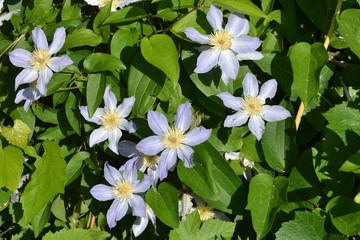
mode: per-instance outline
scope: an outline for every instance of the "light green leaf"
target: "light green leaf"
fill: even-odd
[[[126,69],[126,66],[117,58],[109,54],[101,53],[93,53],[86,57],[83,63],[85,69],[89,72],[98,72],[103,71],[118,70],[122,70]]]
[[[243,0],[239,1],[237,0],[213,0],[212,3],[219,6],[223,7],[233,12],[239,12],[248,15],[263,18],[267,17],[266,16],[266,14],[253,3],[249,0]]]
[[[59,193],[64,193],[65,169],[66,165],[65,161],[62,157],[61,151],[59,147],[53,142],[49,141],[45,141],[43,145],[44,147],[44,153],[42,157],[36,160],[35,165],[36,169],[32,175],[31,180],[26,186],[24,191],[22,195],[21,202],[23,206],[25,222],[29,222],[38,214],[40,210],[44,208],[46,204],[52,201],[55,196]]]
[[[79,19],[80,21],[81,17],[81,9],[79,5],[80,4],[71,4],[71,0],[65,0],[63,6],[62,5],[61,15],[62,21],[73,19],[75,20]]]
[[[102,37],[94,33],[92,30],[84,28],[79,28],[81,29],[76,29],[69,34],[67,36],[64,44],[63,49],[69,49],[82,46],[91,46],[93,47],[99,45],[102,41]]]
[[[110,233],[107,233],[102,231],[90,229],[89,230],[85,229],[64,229],[62,230],[54,233],[50,232],[45,235],[42,239],[43,240],[86,240],[84,239],[91,240],[96,240],[99,238],[95,237],[99,235],[103,237],[100,239],[106,239],[110,237]]]
[[[339,26],[338,31],[341,33],[344,38],[345,42],[355,54],[359,57],[360,57],[360,9],[345,9],[337,19],[338,21]]]
[[[180,72],[180,68],[178,60],[178,53],[175,45],[172,39],[168,35],[162,34],[157,34],[147,38],[143,38],[141,41],[141,52],[144,58],[150,63],[165,73],[171,81],[175,84],[179,80]]]
[[[59,123],[58,118],[58,110],[56,109],[50,108],[43,104],[39,103],[33,103],[31,107],[36,117],[43,122],[48,123],[54,124],[58,124]]]
[[[1,168],[0,181],[0,187],[4,186],[12,192],[14,192],[18,187],[24,167],[23,165],[24,159],[24,157],[20,149],[17,148],[12,146],[8,146],[3,149],[0,148],[0,164]]]
[[[299,239],[306,240],[321,239],[325,239],[326,233],[325,227],[324,225],[325,221],[325,217],[322,217],[317,214],[313,212],[309,212],[305,211],[301,212],[297,211],[296,210],[294,219],[284,223],[282,223],[282,226],[276,234],[276,239],[280,240]]]
[[[120,23],[137,20],[147,16],[147,15],[146,11],[142,8],[134,6],[130,6],[130,7],[123,8],[115,12],[111,12],[110,15],[103,23],[104,24]]]
[[[61,194],[59,194],[56,199],[55,199],[51,205],[51,211],[55,217],[59,219],[64,222],[66,222],[67,221],[66,212],[65,206],[63,198]]]
[[[30,0],[27,4],[27,6],[25,10],[25,22],[28,23],[32,24],[34,26],[41,26],[48,22],[50,22],[56,18],[56,12],[53,7],[53,1],[47,0]]]
[[[177,189],[171,185],[165,182],[159,184],[157,191],[156,193],[152,188],[147,191],[146,196],[146,201],[150,206],[153,210],[156,216],[165,224],[169,226],[174,228],[178,227],[179,223],[178,208],[178,196]]]
[[[50,203],[49,203],[32,219],[31,224],[33,228],[35,238],[37,238],[42,231],[44,227],[48,222],[50,217]]]
[[[92,117],[96,110],[100,105],[102,101],[106,86],[105,74],[103,73],[92,73],[94,74],[90,74],[88,80],[87,84],[86,93],[87,105],[89,113],[89,116]]]
[[[174,23],[174,24],[171,29],[171,32],[176,35],[176,36],[184,39],[188,41],[190,41],[183,32],[186,28],[192,27],[199,31],[201,33],[205,35],[207,31],[209,34],[212,30],[206,18],[206,14],[198,8],[197,10],[189,12],[188,14],[184,16]]]
[[[91,153],[82,151],[77,153],[70,159],[70,160],[67,164],[65,172],[65,186],[69,185],[72,181],[73,181],[80,175],[83,163],[83,161],[89,158],[90,158],[90,154]]]
[[[175,229],[170,231],[170,240],[178,240],[193,239],[197,239],[198,231],[199,233],[199,228],[201,223],[199,215],[197,211],[193,211],[193,212],[187,215],[185,222],[184,220],[180,222],[179,227]]]
[[[24,148],[26,147],[29,141],[29,137],[31,132],[31,129],[22,121],[18,119],[17,118],[14,122],[14,126],[12,127],[3,127],[1,133],[4,138],[11,144],[23,149]]]
[[[118,58],[125,63],[126,63],[130,62],[133,58],[136,52],[136,48],[134,46],[137,44],[138,40],[138,36],[137,32],[135,28],[119,28],[114,34],[111,40],[110,49],[112,55]]]

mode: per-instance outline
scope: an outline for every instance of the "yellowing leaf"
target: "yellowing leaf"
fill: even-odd
[[[2,135],[9,143],[18,147],[22,148],[22,149],[26,147],[28,143],[30,132],[31,134],[31,129],[25,123],[18,119],[17,118],[14,122],[14,126],[12,127],[3,127],[2,130]]]

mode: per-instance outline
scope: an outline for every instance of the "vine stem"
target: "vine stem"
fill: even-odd
[[[344,0],[338,0],[337,3],[336,7],[331,23],[330,27],[326,36],[325,35],[324,48],[327,49],[330,43],[330,40],[333,33],[334,32],[336,15],[338,15],[340,12],[343,1]],[[298,130],[304,111],[304,103],[301,101],[298,111],[296,116],[295,121],[296,130]]]

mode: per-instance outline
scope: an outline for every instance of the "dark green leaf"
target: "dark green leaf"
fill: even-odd
[[[96,110],[100,105],[102,101],[106,86],[106,82],[104,73],[92,73],[94,74],[90,74],[88,80],[87,84],[86,93],[87,105],[90,117],[94,114]]]

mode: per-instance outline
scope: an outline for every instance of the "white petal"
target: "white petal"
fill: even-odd
[[[48,49],[48,44],[47,39],[43,30],[37,27],[35,27],[35,28],[32,32],[32,36],[35,47],[35,49]]]
[[[211,4],[210,9],[206,17],[209,23],[215,31],[216,30],[222,29],[223,14],[222,14],[221,10],[220,10],[213,5],[212,6]]]
[[[280,121],[292,116],[291,115],[290,112],[283,107],[278,105],[272,106],[264,105],[263,107],[263,111],[261,115],[263,119],[269,122],[270,122]]]
[[[68,55],[64,55],[60,57],[52,57],[50,60],[48,64],[49,68],[50,68],[55,72],[59,72],[63,70],[66,67],[72,64],[73,62]]]
[[[258,98],[259,98],[264,101],[268,98],[272,99],[275,95],[277,90],[277,83],[275,79],[272,79],[267,81],[261,86],[260,90],[260,94],[259,92]]]
[[[111,90],[111,87],[109,86],[107,86],[104,93],[104,96],[103,96],[105,104],[105,108],[108,108],[114,110],[117,108],[117,102],[116,98],[114,94]]]
[[[135,237],[137,237],[144,231],[148,224],[149,220],[147,217],[143,218],[144,217],[137,217],[133,225],[132,224],[132,229]]]
[[[130,158],[132,158],[141,154],[136,148],[136,143],[133,142],[128,140],[124,140],[124,141],[119,142],[118,147],[119,152],[122,156]]]
[[[161,141],[159,137],[154,135],[155,136],[150,136],[142,140],[138,143],[136,147],[138,151],[147,155],[153,156],[165,149],[165,147]]]
[[[31,60],[31,56],[32,54],[28,51],[24,49],[16,49],[9,53],[9,59],[14,66],[25,68],[30,68],[29,64],[27,63]]]
[[[109,147],[114,153],[119,154],[118,149],[118,145],[119,141],[122,136],[122,131],[120,129],[116,128],[110,132],[109,133]]]
[[[227,116],[224,122],[224,127],[230,127],[241,126],[246,123],[249,117],[244,111],[238,111],[238,112],[232,115]]]
[[[4,24],[1,22],[6,21],[10,20],[12,16],[14,13],[17,13],[21,10],[17,9],[15,10],[14,10],[1,16],[0,17],[0,26],[1,26]],[[0,15],[1,13],[1,7],[0,9]]]
[[[63,27],[59,27],[61,28],[57,28],[54,34],[52,43],[51,44],[49,47],[49,51],[51,55],[57,53],[62,47],[65,41],[66,35],[65,28]]]
[[[47,90],[47,86],[49,82],[53,75],[53,72],[47,67],[43,70],[39,71],[39,76],[36,87],[42,95],[46,95]]]
[[[241,156],[240,152],[226,152],[224,156],[226,160],[238,160],[240,159],[242,155]]]
[[[242,83],[243,87],[244,95],[246,97],[255,97],[258,95],[259,89],[258,83],[256,78],[255,75],[249,72],[245,76]]]
[[[229,81],[234,79],[230,79],[228,75],[223,71],[221,73],[221,80],[225,83],[223,84],[227,85],[231,82]]]
[[[135,98],[133,95],[132,97],[126,98],[124,98],[122,102],[117,108],[117,109],[119,112],[121,117],[125,118],[126,117],[129,115],[135,102]]]
[[[148,119],[148,122],[149,126],[153,132],[159,136],[162,136],[164,132],[167,132],[169,128],[169,125],[167,120],[165,116],[162,114],[156,111],[149,111],[147,115]]]
[[[189,129],[191,121],[191,114],[192,116],[191,110],[191,106],[189,102],[185,102],[187,103],[182,104],[178,107],[177,112],[175,116],[174,125],[175,127],[180,129],[183,132],[187,131]]]
[[[226,51],[221,51],[219,58],[219,65],[222,71],[225,72],[228,77],[232,79],[236,79],[239,69],[239,63],[234,53],[230,50],[224,50]]]
[[[263,58],[264,57],[262,53],[255,51],[251,51],[253,52],[244,53],[240,53],[236,55],[236,57],[239,61],[246,60],[259,60]]]
[[[202,34],[192,27],[191,27],[184,30],[183,31],[189,39],[190,39],[195,42],[197,42],[201,44],[208,44],[209,42],[209,37],[208,35],[204,35]]]
[[[229,93],[228,92],[224,92],[217,95],[223,102],[225,106],[234,110],[238,111],[242,108],[242,104],[243,100],[241,97],[235,97]]]
[[[259,116],[252,116],[249,121],[248,126],[250,130],[255,136],[258,139],[256,140],[260,140],[261,139],[265,129],[265,124],[261,117]]]
[[[197,66],[194,71],[196,73],[205,73],[209,71],[218,64],[219,59],[220,51],[215,51],[211,49],[209,49],[200,53],[200,54],[197,60]]]
[[[112,193],[112,187],[102,184],[98,184],[91,188],[90,191],[91,195],[96,199],[100,201],[107,201],[113,199],[114,199],[114,197]]]
[[[34,81],[38,78],[38,72],[27,68],[25,69],[24,69],[16,76],[15,81],[15,91],[19,86],[19,85],[33,82]]]
[[[242,35],[240,36],[232,39],[231,51],[232,50],[237,53],[247,53],[255,51],[261,44],[262,43],[260,39],[255,37],[247,36],[249,35]]]
[[[100,127],[100,128],[93,130],[93,131],[90,136],[89,142],[89,146],[91,147],[106,140],[106,138],[107,140],[109,135],[107,130],[103,127]]]
[[[89,114],[87,106],[80,106],[79,109],[81,114],[87,121],[95,123],[99,125],[102,125],[101,116],[103,115],[104,111],[104,109],[102,108],[97,108],[95,112],[91,118],[90,119]]]
[[[86,0],[84,1],[90,5],[95,6],[99,6],[99,0]]]
[[[243,16],[245,15],[238,13],[234,13],[229,16],[228,21],[225,27],[225,30],[230,32],[231,33],[233,37],[237,37],[241,35],[246,35],[249,31],[249,24],[248,20]]]

